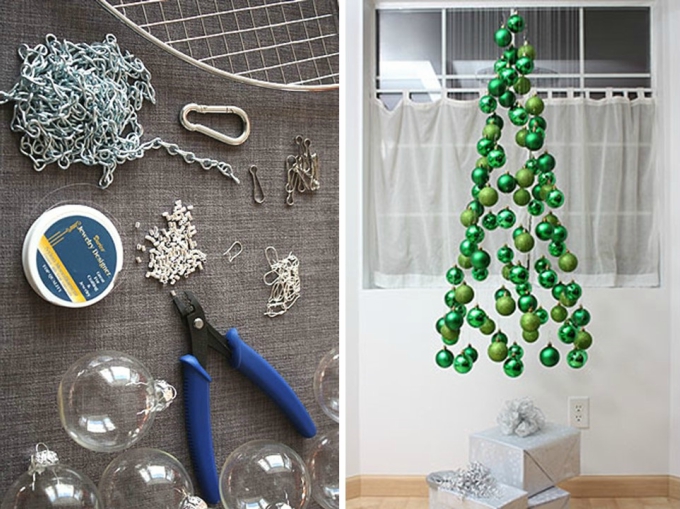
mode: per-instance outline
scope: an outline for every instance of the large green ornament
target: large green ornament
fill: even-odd
[[[590,333],[584,330],[580,330],[577,334],[574,345],[577,349],[584,350],[588,349],[592,344],[592,337]]]
[[[464,322],[464,315],[456,311],[450,311],[444,316],[445,326],[454,331],[460,330],[460,329]]]
[[[473,242],[465,238],[459,245],[459,249],[460,253],[469,258],[477,249],[477,245]]]
[[[518,170],[515,176],[515,181],[516,179],[518,185],[523,188],[528,188],[532,186],[534,181],[534,175],[532,171],[527,168],[522,168]]]
[[[560,256],[559,261],[558,259],[558,264],[561,270],[565,272],[571,272],[577,268],[578,262],[577,258],[574,254],[570,252],[566,252]]]
[[[463,354],[459,354],[459,355],[455,357],[454,361],[453,366],[456,372],[463,374],[468,373],[472,369],[473,365],[473,361],[467,356]]]
[[[516,378],[520,376],[523,372],[524,366],[521,360],[516,358],[508,358],[504,363],[503,369],[506,375],[512,378]]]
[[[543,146],[544,141],[544,137],[538,132],[529,132],[525,139],[525,145],[527,149],[534,151],[540,150]]]
[[[470,209],[466,209],[461,213],[460,217],[460,221],[463,226],[467,227],[473,224],[477,221],[477,215],[474,211]]]
[[[505,229],[509,229],[513,227],[516,221],[516,217],[513,211],[507,208],[502,210],[498,213],[498,223],[501,228]]]
[[[474,328],[478,328],[483,325],[487,317],[486,313],[479,307],[475,307],[468,312],[467,317],[467,321],[470,326]]]
[[[535,231],[536,235],[540,240],[545,241],[551,240],[554,230],[552,225],[546,221],[540,221],[536,226]]]
[[[510,271],[510,281],[515,284],[519,284],[526,283],[529,278],[529,272],[524,266],[520,265],[515,265]]]
[[[482,224],[484,228],[490,231],[494,230],[498,227],[498,223],[496,215],[490,212],[484,216],[482,220]]]
[[[550,313],[553,320],[557,323],[561,323],[566,319],[568,315],[568,311],[564,307],[558,304],[552,308]]]
[[[570,367],[575,369],[579,369],[583,367],[586,363],[588,359],[588,354],[584,351],[579,349],[570,351],[567,355],[567,361]]]
[[[489,171],[484,168],[476,167],[472,172],[471,177],[474,184],[482,188],[489,180]]]
[[[463,281],[464,277],[464,272],[457,266],[455,265],[449,269],[446,274],[446,278],[448,282],[452,285],[458,285]]]
[[[517,126],[522,126],[526,124],[528,120],[528,114],[526,110],[520,106],[519,106],[510,110],[509,114],[509,118],[512,123]],[[526,143],[526,136],[525,138],[525,145]],[[532,133],[528,133],[527,135],[527,136]]]
[[[454,355],[450,351],[444,348],[436,353],[436,362],[438,366],[442,368],[446,368],[450,367],[453,363],[454,359]]]
[[[519,206],[524,206],[528,204],[531,200],[531,195],[526,189],[520,188],[514,192],[513,197],[513,202]]]
[[[497,106],[497,102],[495,98],[489,95],[486,95],[479,99],[479,106],[480,110],[486,114],[491,114],[496,110]]]
[[[564,194],[558,189],[554,189],[547,195],[546,201],[549,206],[553,208],[559,208],[564,204],[565,198]]]
[[[511,90],[507,90],[499,97],[498,101],[500,105],[506,108],[510,108],[512,106],[516,103],[516,96]],[[511,71],[515,73],[514,69],[507,69],[504,71]],[[503,81],[507,83],[505,79],[503,77]],[[507,85],[510,86],[512,85]]]
[[[468,357],[474,362],[478,359],[478,353],[476,349],[470,344],[463,350],[463,355],[465,355]]]
[[[561,341],[566,344],[571,344],[575,341],[578,331],[570,322],[566,322],[559,328],[558,332],[558,336]]]
[[[507,87],[512,87],[517,80],[519,76],[516,70],[512,67],[508,67],[501,70],[499,74],[501,78]],[[507,107],[511,106],[516,100],[513,93],[513,99],[511,103],[507,106],[506,106],[501,101],[501,105]],[[512,92],[507,91],[504,93],[512,93]]]
[[[575,325],[579,327],[584,327],[590,323],[591,316],[588,310],[582,307],[580,307],[574,311],[571,317],[571,321]]]
[[[489,164],[492,168],[500,168],[505,164],[506,160],[506,155],[500,144],[498,147],[492,150],[488,153],[487,157]]]
[[[514,256],[514,251],[506,244],[500,248],[497,252],[497,257],[500,262],[505,264],[509,263],[513,260]]]
[[[507,28],[512,32],[517,33],[522,31],[525,27],[525,22],[522,16],[518,14],[513,14],[508,18],[507,23]]]
[[[537,95],[535,95],[526,100],[524,107],[531,115],[537,116],[541,115],[544,109],[544,103],[542,99]]]
[[[492,187],[486,185],[480,192],[477,198],[481,204],[487,207],[491,207],[495,205],[498,201],[498,192]]]
[[[534,60],[526,56],[522,57],[518,58],[517,63],[516,61],[515,67],[519,73],[523,75],[527,75],[531,73],[534,69]]]
[[[466,269],[470,269],[472,266],[471,262],[469,258],[461,254],[459,254],[458,259],[458,264],[461,268]]]
[[[542,257],[538,259],[535,263],[534,267],[537,273],[541,273],[551,268],[551,264],[549,260],[542,256]]]
[[[531,87],[531,83],[529,79],[524,76],[520,76],[516,81],[513,88],[517,94],[524,95],[530,91]]]
[[[555,168],[556,164],[555,158],[550,153],[546,152],[538,158],[538,162],[541,172],[547,172],[551,171]],[[544,124],[543,129],[547,128]]]
[[[499,78],[493,78],[488,85],[488,91],[490,95],[495,97],[499,97],[506,91],[507,87],[505,83]]]
[[[510,193],[514,191],[516,187],[516,182],[514,177],[508,173],[499,176],[496,184],[499,190],[504,193]]]
[[[477,249],[471,256],[471,261],[474,268],[481,269],[486,269],[490,265],[491,259],[489,253],[481,249]]]
[[[471,287],[464,283],[455,289],[455,302],[462,304],[467,304],[474,299],[474,291]]]
[[[488,348],[487,353],[490,359],[495,362],[503,362],[507,358],[508,352],[508,348],[506,344],[502,342],[492,342]]]
[[[488,156],[489,153],[493,150],[495,143],[491,140],[483,138],[478,141],[477,146],[477,151],[480,155],[484,156]]]
[[[534,47],[527,42],[526,42],[517,49],[518,57],[526,57],[532,60],[536,60],[536,52]]]
[[[477,225],[472,225],[467,228],[465,233],[466,239],[474,243],[479,243],[484,240],[485,234],[483,228]]]
[[[557,283],[559,278],[556,273],[552,270],[547,270],[540,273],[538,277],[538,281],[541,287],[546,289],[550,289],[554,287]]]
[[[533,295],[522,295],[518,300],[518,306],[520,310],[524,313],[530,312],[531,311],[537,309],[538,305],[538,299]]]
[[[539,357],[541,364],[547,367],[553,367],[559,363],[560,357],[559,351],[556,349],[549,343],[545,348],[541,350]]]
[[[521,328],[525,331],[529,331],[530,332],[538,330],[541,324],[540,319],[535,313],[530,311],[523,314],[520,320],[520,324]]]
[[[494,33],[494,38],[496,43],[499,47],[503,48],[509,45],[512,41],[512,34],[506,27],[502,27]]]
[[[503,316],[509,316],[513,314],[516,308],[515,300],[510,296],[504,296],[496,300],[495,308],[498,313]]]
[[[515,246],[517,250],[521,252],[526,253],[532,250],[535,244],[534,240],[530,233],[524,232],[517,236],[514,240]]]

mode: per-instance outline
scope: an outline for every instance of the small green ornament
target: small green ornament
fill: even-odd
[[[555,227],[561,224],[558,217],[556,216],[551,212],[550,213],[546,215],[544,219],[549,222]]]
[[[540,174],[539,179],[539,183],[541,186],[548,185],[554,185],[555,183],[555,176],[553,172],[547,171],[549,172],[544,172]]]
[[[512,41],[512,34],[506,27],[502,27],[494,33],[494,37],[495,41],[498,46],[503,48],[509,45]]]
[[[489,266],[491,261],[491,257],[488,252],[487,252],[482,249],[477,249],[471,256],[471,261],[474,268],[481,269],[485,269]]]
[[[471,177],[474,184],[482,188],[489,180],[489,172],[486,168],[477,167],[471,172]]]
[[[462,374],[466,374],[472,369],[473,365],[473,361],[467,356],[463,354],[459,354],[459,355],[455,357],[453,366],[456,372]]]
[[[558,304],[552,308],[550,313],[552,320],[557,323],[561,323],[566,319],[568,315],[568,311],[564,307]]]
[[[482,112],[486,114],[491,114],[496,110],[497,106],[497,102],[495,98],[489,95],[486,95],[479,99],[479,107]]]
[[[526,253],[532,250],[535,244],[535,242],[531,234],[527,232],[524,232],[516,237],[514,240],[515,246],[517,250],[523,253]]]
[[[483,241],[485,237],[484,229],[477,225],[470,225],[466,230],[465,235],[467,240],[474,243],[479,243]]]
[[[501,130],[504,126],[504,122],[502,118],[502,117],[495,113],[487,117],[486,124],[492,124],[497,125]],[[489,169],[489,167],[486,168]]]
[[[559,351],[556,349],[549,343],[545,348],[541,350],[539,357],[541,363],[546,367],[553,367],[559,363],[560,357]]]
[[[567,251],[567,252],[561,255],[558,261],[558,264],[561,270],[565,272],[571,272],[577,268],[578,264],[578,260],[576,256],[571,252]]]
[[[442,329],[446,326],[444,317],[442,317],[438,319],[435,325],[436,331],[441,334]]]
[[[448,291],[447,291],[444,297],[445,304],[447,308],[452,308],[455,303],[455,299],[454,298],[455,294],[455,290],[453,289]]]
[[[540,200],[532,199],[527,206],[527,209],[530,215],[536,217],[542,214],[545,208],[543,203]]]
[[[525,226],[520,225],[514,230],[513,231],[512,236],[513,240],[517,238],[518,236],[527,231],[524,227]]]
[[[509,347],[509,356],[517,359],[521,359],[523,357],[524,353],[524,349],[519,345],[515,342]]]
[[[577,334],[574,344],[575,347],[580,350],[587,350],[592,344],[592,337],[590,333],[584,330],[580,330]]]
[[[499,78],[494,78],[489,81],[488,87],[488,91],[490,95],[495,97],[499,97],[506,91],[507,87],[505,83]]]
[[[476,160],[475,165],[475,167],[483,168],[487,170],[491,169],[489,165],[488,166],[488,161],[486,157],[485,156],[481,156]],[[502,125],[498,127],[502,127]],[[487,122],[488,124],[488,119]]]
[[[467,310],[465,305],[460,303],[455,303],[452,309],[454,311],[455,311],[464,316],[466,316],[467,312]]]
[[[486,313],[480,308],[476,306],[468,312],[467,317],[467,321],[470,326],[474,328],[478,328],[483,325],[487,317]]]
[[[566,245],[564,243],[560,242],[551,241],[548,248],[549,253],[553,256],[558,257],[565,253],[566,249]]]
[[[551,268],[551,264],[549,260],[542,256],[542,257],[537,260],[534,265],[536,272],[540,274],[541,273]]]
[[[467,227],[475,223],[476,223],[478,216],[474,211],[470,209],[466,209],[461,213],[460,220],[463,226]]]
[[[487,279],[489,274],[489,273],[488,269],[484,268],[473,268],[472,271],[472,277],[477,281],[483,281]]]
[[[485,138],[483,138],[478,141],[477,146],[477,151],[480,155],[484,156],[488,156],[488,154],[494,149],[495,142]]]
[[[532,171],[527,168],[522,168],[518,170],[515,176],[515,181],[516,179],[518,185],[523,188],[528,188],[532,186],[534,181],[534,175]]]
[[[534,47],[527,42],[525,42],[517,51],[519,57],[526,57],[534,61],[536,57],[536,52]]]
[[[541,287],[546,289],[550,289],[554,287],[557,283],[559,279],[556,273],[552,270],[545,270],[538,275],[538,281]]]
[[[574,306],[577,304],[578,300],[569,298],[565,290],[560,296],[559,301],[562,305],[569,308]]]
[[[470,269],[472,266],[471,262],[469,258],[461,254],[460,253],[457,260],[459,266],[464,269]]]
[[[559,300],[561,296],[564,292],[566,288],[566,286],[562,283],[558,283],[552,287],[551,293],[554,299]]]
[[[544,141],[544,137],[540,133],[536,132],[529,132],[525,139],[525,145],[528,150],[535,151],[540,150],[543,146]]]
[[[540,335],[539,331],[537,330],[535,331],[523,331],[522,333],[522,337],[526,342],[531,343],[537,341]]]
[[[552,236],[552,240],[556,242],[563,242],[567,239],[568,235],[568,231],[563,225],[559,225],[555,227],[554,228]]]
[[[531,332],[538,330],[541,324],[540,319],[534,312],[528,311],[530,312],[525,312],[522,316],[520,320],[520,325],[523,330]]]
[[[575,341],[578,331],[570,322],[566,322],[559,328],[558,332],[558,336],[561,341],[566,344],[571,344]]]
[[[528,99],[525,103],[525,109],[532,115],[536,116],[540,116],[543,111],[545,106],[543,101],[538,95],[534,95]]]
[[[582,295],[582,290],[581,286],[577,283],[572,281],[566,286],[565,293],[568,299],[573,300],[578,300]]]
[[[552,171],[556,165],[556,161],[553,155],[545,151],[538,159],[538,163],[540,168],[542,172],[547,172]],[[542,128],[544,129],[547,127],[543,124]],[[541,118],[540,116],[535,118]]]
[[[500,139],[501,135],[501,128],[494,124],[488,124],[484,126],[482,134],[484,138],[488,139],[495,142]]]
[[[444,348],[436,353],[436,362],[438,366],[442,368],[446,368],[450,367],[453,363],[454,359],[454,355],[450,351]]]
[[[505,108],[509,108],[515,105],[517,99],[514,93],[510,90],[506,90],[498,99],[498,103]],[[516,75],[516,71],[513,69],[507,69],[502,72],[506,73],[512,72]],[[512,84],[507,84],[507,81],[503,78],[502,78],[509,88]]]
[[[514,125],[519,126],[523,126],[527,123],[528,119],[528,113],[523,107],[519,106],[510,110],[508,115],[510,120]],[[525,146],[526,144],[526,140],[532,132],[529,132],[525,138]]]
[[[480,328],[480,332],[485,335],[492,335],[496,328],[496,326],[495,322],[491,319],[487,317],[486,321],[484,323]]]
[[[499,330],[499,331],[495,333],[492,337],[492,342],[500,342],[506,344],[508,343],[508,338],[506,334]]]
[[[544,201],[546,200],[548,195],[554,188],[555,187],[551,184],[540,185],[539,196],[540,200]]]
[[[532,189],[531,193],[532,193],[533,198],[538,201],[542,201],[543,199],[541,196],[541,186],[540,184],[536,184]]]
[[[507,27],[511,32],[516,33],[521,32],[525,27],[525,22],[522,16],[518,14],[513,14],[508,18],[507,23]]]
[[[528,78],[524,76],[520,76],[515,82],[513,88],[517,94],[524,95],[528,93],[531,89],[531,83]]]
[[[517,48],[511,45],[503,51],[502,60],[508,64],[513,65],[515,64],[518,57]]]
[[[495,308],[498,313],[502,316],[509,316],[513,314],[516,308],[516,304],[514,300],[511,296],[504,296],[496,300]]]
[[[574,311],[571,317],[571,321],[578,327],[584,327],[590,323],[591,316],[588,310],[582,307],[580,307]]]
[[[527,282],[525,283],[521,283],[517,285],[516,286],[516,292],[521,296],[525,296],[531,294],[533,288],[531,283]]]
[[[504,286],[503,286],[497,290],[494,294],[494,300],[497,300],[496,301],[502,297],[507,296],[511,296],[511,292]]]
[[[526,206],[531,200],[531,194],[525,189],[517,189],[513,195],[513,202],[519,206]]]
[[[511,358],[507,359],[504,363],[503,368],[506,375],[512,378],[516,378],[520,376],[523,372],[524,368],[522,361],[516,358]]]
[[[494,62],[493,68],[495,73],[498,74],[504,69],[508,68],[509,62],[502,58],[500,58]]]
[[[474,362],[478,359],[478,353],[476,349],[470,344],[463,350],[463,355],[465,355],[468,357]]]
[[[455,302],[462,304],[467,304],[474,299],[474,291],[471,287],[464,283],[455,289]]]
[[[543,307],[539,307],[535,312],[535,314],[539,317],[541,324],[541,325],[545,325],[548,322],[549,318],[549,313]]]
[[[495,362],[503,362],[507,358],[508,354],[508,348],[506,344],[502,342],[492,342],[489,346],[487,350],[488,357]]]
[[[583,367],[586,363],[588,359],[587,353],[583,350],[577,350],[573,350],[568,353],[567,357],[567,361],[570,367],[575,369],[579,369]]]
[[[547,127],[547,122],[543,117],[539,116],[535,116],[529,120],[529,128],[532,130],[540,129],[545,130]],[[542,171],[551,171],[549,170],[544,170],[541,168]]]
[[[532,157],[533,158],[530,158],[525,162],[524,167],[525,167],[532,171],[535,175],[539,173],[539,169],[538,164],[536,159]]]
[[[515,265],[510,271],[510,281],[517,285],[518,284],[526,283],[529,278],[529,272],[524,266],[520,265]]]
[[[457,266],[455,265],[449,269],[446,274],[446,278],[448,282],[452,285],[457,285],[462,282],[464,278],[464,274],[462,270]]]
[[[510,273],[513,267],[513,265],[511,264],[507,264],[502,267],[501,274],[504,279],[509,280],[510,277]]]
[[[515,141],[517,145],[523,148],[525,147],[525,145],[526,137],[529,131],[525,128],[518,130],[515,136]]]
[[[524,57],[519,57],[515,65],[516,70],[523,75],[527,75],[531,73],[534,69],[534,60],[526,56],[522,56]]]
[[[444,324],[441,329],[440,333],[445,344],[451,345],[457,342],[460,334],[460,330],[454,330],[450,329]]]
[[[489,164],[492,168],[500,168],[505,164],[506,160],[506,155],[500,144],[498,147],[492,150],[488,153],[487,157]]]
[[[497,218],[495,214],[494,214],[490,212],[484,216],[482,220],[482,223],[483,227],[489,231],[495,230],[497,228],[498,224]]]
[[[564,204],[565,198],[564,194],[558,189],[553,189],[548,195],[546,199],[547,204],[552,208],[559,208]]]
[[[499,190],[504,193],[510,193],[514,191],[517,184],[514,177],[508,173],[499,176],[496,184]]]
[[[453,331],[459,331],[464,322],[464,315],[456,311],[449,311],[444,317],[446,327],[447,327]]]
[[[482,216],[483,215],[485,210],[483,205],[477,200],[473,200],[467,204],[467,208],[474,211],[476,214],[477,218]],[[476,218],[475,221],[477,220]]]
[[[507,208],[505,208],[498,213],[497,217],[499,226],[504,229],[509,229],[513,227],[516,221],[516,217],[513,211]]]
[[[518,306],[520,310],[524,313],[530,312],[531,311],[537,309],[538,305],[538,299],[533,295],[522,295],[518,300]]]
[[[487,186],[480,191],[478,198],[479,202],[486,207],[492,207],[497,203],[499,198],[498,193],[493,187]]]
[[[535,232],[537,237],[542,241],[546,241],[551,240],[553,233],[554,229],[552,225],[546,221],[541,221],[536,225]]]
[[[471,189],[471,196],[476,199],[477,199],[481,190],[477,185],[473,185]]]
[[[460,253],[467,257],[471,257],[473,253],[477,250],[477,245],[473,242],[465,238],[459,245],[459,249]]]

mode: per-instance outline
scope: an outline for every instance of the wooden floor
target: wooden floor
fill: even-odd
[[[571,499],[570,509],[680,509],[680,501],[663,498],[593,498],[589,499]],[[386,498],[376,497],[362,497],[347,501],[345,509],[428,509],[428,498],[408,498],[390,497]]]

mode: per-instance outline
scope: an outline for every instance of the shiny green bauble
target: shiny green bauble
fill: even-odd
[[[472,171],[471,176],[473,183],[479,187],[483,187],[489,180],[489,172],[486,168],[477,167]]]
[[[551,264],[549,260],[542,256],[542,257],[537,260],[534,265],[536,272],[540,274],[541,273],[551,268]]]
[[[474,291],[471,287],[464,283],[455,289],[455,302],[462,304],[466,304],[473,300],[474,296]]]
[[[509,108],[516,104],[516,96],[511,90],[507,90],[499,97],[498,102],[502,107]],[[511,71],[515,73],[514,69],[507,69],[504,71]],[[512,85],[507,85],[510,86]]]
[[[478,142],[476,146],[478,153],[483,156],[487,156],[493,150],[495,143],[491,140],[485,138],[481,138]]]
[[[570,367],[575,369],[579,369],[583,367],[586,363],[588,359],[588,354],[584,351],[579,349],[570,351],[567,355],[567,362]]]
[[[454,355],[450,351],[444,348],[436,353],[436,362],[438,366],[442,368],[446,368],[450,367],[453,363],[454,359]]]
[[[515,141],[517,145],[523,148],[525,147],[525,143],[526,137],[529,131],[525,128],[518,130],[515,136]]]
[[[545,106],[543,101],[537,94],[527,99],[524,106],[527,111],[532,115],[536,116],[540,116],[543,111]]]
[[[452,306],[452,310],[464,316],[466,316],[467,312],[466,306],[464,304],[460,303],[455,303],[453,307]]]
[[[541,325],[543,325],[547,323],[549,319],[549,313],[543,307],[539,307],[535,312],[535,314],[539,317]]]
[[[479,106],[480,110],[486,114],[491,114],[496,110],[497,106],[497,102],[495,98],[489,95],[486,95],[479,99]]]
[[[502,27],[494,33],[494,39],[498,46],[503,48],[509,45],[512,41],[512,33],[506,27]]]
[[[492,124],[496,125],[500,128],[502,129],[504,125],[504,121],[503,121],[502,117],[495,113],[487,117],[486,124]]]
[[[520,325],[522,330],[531,332],[538,330],[541,324],[540,319],[534,312],[528,311],[530,312],[525,312],[522,316],[520,320]]]
[[[552,240],[556,242],[563,242],[567,239],[568,235],[568,231],[563,225],[559,225],[555,227],[554,228],[552,236]]]
[[[544,141],[544,137],[537,132],[529,132],[526,137],[525,141],[525,145],[528,150],[535,151],[539,150],[543,147]]]
[[[483,129],[482,136],[485,138],[495,142],[501,137],[501,128],[494,124],[486,124]]]
[[[513,343],[509,348],[509,356],[510,356],[517,359],[521,359],[522,358],[524,354],[524,350],[521,346],[516,343]]]
[[[485,237],[484,229],[477,225],[472,225],[467,228],[465,233],[466,239],[474,243],[480,243]]]
[[[580,307],[574,311],[571,317],[571,321],[578,327],[584,327],[590,323],[591,316],[588,310],[582,307]]]
[[[531,73],[534,69],[534,60],[526,56],[522,56],[524,57],[519,57],[515,65],[515,67],[519,73],[523,75],[527,75]]]
[[[523,17],[518,14],[513,14],[508,18],[507,23],[507,27],[511,32],[516,33],[521,32],[525,27],[525,22]]]
[[[523,45],[518,48],[518,57],[526,57],[532,59],[530,60],[535,60],[536,56],[536,52],[534,47],[528,43],[526,41]]]
[[[566,249],[566,245],[562,242],[557,242],[553,241],[549,243],[548,249],[549,253],[553,256],[558,257],[565,253]]]
[[[529,272],[526,268],[521,265],[515,265],[510,271],[510,276],[509,274],[510,281],[517,285],[518,284],[526,283],[529,278]]]
[[[457,342],[460,334],[460,330],[453,330],[449,328],[444,324],[441,329],[440,333],[444,342],[449,345],[454,344]]]
[[[457,261],[459,266],[464,269],[470,269],[472,266],[471,262],[469,258],[461,254],[459,254]]]
[[[453,289],[448,291],[447,291],[444,297],[445,304],[447,308],[452,308],[455,303],[455,299],[454,298],[455,294],[455,290]]]
[[[497,300],[496,301],[501,298],[507,296],[511,296],[511,292],[504,286],[503,286],[494,292],[494,300]]]
[[[526,296],[532,293],[533,287],[531,283],[527,282],[525,283],[521,283],[517,285],[516,284],[516,289],[517,293],[521,296]]]
[[[488,357],[495,362],[503,362],[507,358],[508,354],[508,348],[506,344],[502,342],[492,342],[489,346],[487,350]]]
[[[524,313],[530,312],[531,311],[537,309],[538,305],[538,299],[533,295],[522,295],[518,300],[518,306],[520,310]]]
[[[578,349],[583,350],[587,350],[592,344],[592,337],[590,333],[584,330],[580,330],[577,334],[576,338],[574,342],[574,346]]]
[[[453,366],[456,372],[462,374],[466,374],[472,369],[473,365],[473,361],[467,356],[463,354],[459,354],[459,355],[455,357]]]
[[[468,227],[473,224],[477,222],[478,216],[473,210],[469,209],[465,209],[460,216],[460,221],[463,226]]]
[[[483,205],[477,200],[473,200],[467,204],[467,208],[474,211],[478,217],[476,218],[481,217],[484,213],[485,209]]]
[[[490,151],[487,156],[488,161],[491,168],[500,168],[505,164],[506,160],[506,155],[502,147],[498,146],[498,147]]]
[[[561,224],[560,223],[560,222],[557,216],[556,216],[551,212],[545,216],[544,220],[545,220],[550,223],[555,227]]]
[[[537,330],[535,331],[523,331],[522,333],[522,337],[526,342],[531,343],[537,341],[540,335],[539,331]]]
[[[459,331],[464,322],[465,317],[460,313],[456,311],[450,311],[444,316],[445,326],[454,331]]]
[[[575,341],[578,331],[578,329],[568,322],[566,322],[559,328],[558,332],[558,336],[561,341],[566,344],[571,344]]]
[[[474,328],[478,328],[483,325],[487,317],[486,313],[479,307],[475,307],[468,312],[467,317],[467,321],[470,326]]]
[[[515,256],[515,252],[506,243],[503,247],[499,248],[496,254],[496,258],[497,256],[499,262],[504,263],[510,263]]]
[[[504,371],[506,375],[512,378],[516,378],[520,376],[523,372],[524,366],[521,360],[516,358],[511,358],[506,359],[503,366]]]
[[[500,211],[497,216],[499,226],[504,229],[509,229],[513,227],[516,221],[516,217],[513,211],[507,208]]]
[[[504,69],[508,68],[508,62],[502,58],[500,58],[494,62],[493,69],[494,67],[494,73],[498,74]]]
[[[540,200],[532,199],[527,206],[527,209],[530,215],[536,217],[540,215],[544,212],[545,208],[543,203]]]
[[[539,359],[542,365],[546,367],[553,367],[559,363],[560,357],[559,351],[549,344],[543,349],[542,349],[539,355]]]
[[[578,260],[576,256],[572,253],[567,251],[567,252],[561,255],[558,261],[558,264],[561,270],[565,272],[571,272],[577,268],[578,264]]]
[[[532,250],[535,244],[535,242],[531,234],[527,232],[523,232],[514,239],[515,246],[517,250],[521,252],[526,253]]]
[[[471,359],[473,363],[474,362],[478,359],[478,353],[476,349],[474,349],[470,343],[463,351],[463,355],[465,355]]]
[[[502,316],[509,316],[513,314],[516,308],[516,304],[514,300],[511,296],[504,296],[496,300],[495,308],[498,313]]]
[[[562,206],[565,201],[565,197],[563,193],[558,189],[553,189],[548,195],[546,199],[546,203],[552,208],[558,208]]]
[[[506,334],[499,330],[499,331],[495,333],[492,337],[492,342],[501,342],[505,344],[509,343],[508,342],[508,338]]]
[[[471,189],[471,196],[476,199],[477,199],[481,190],[477,185],[473,185]]]
[[[489,81],[488,87],[488,91],[490,95],[495,97],[499,97],[506,91],[507,87],[505,83],[499,78],[494,78]]]
[[[551,291],[551,295],[552,295],[554,299],[559,300],[561,295],[563,294],[566,288],[566,286],[562,283],[556,283],[558,284],[554,285]]]
[[[513,230],[512,236],[513,240],[517,238],[518,236],[527,231],[524,227],[520,225],[520,226]]]
[[[541,221],[536,225],[535,232],[537,237],[542,241],[546,241],[551,240],[553,233],[554,229],[552,225],[546,221]]]
[[[513,46],[510,46],[504,50],[501,59],[508,64],[513,65],[515,64],[518,57],[517,52],[517,48]]]
[[[516,179],[518,185],[523,188],[528,188],[532,186],[534,181],[534,175],[532,171],[527,168],[522,168],[518,170],[515,176],[515,181]]]
[[[457,285],[462,282],[464,278],[464,274],[462,270],[457,266],[455,265],[449,269],[446,274],[446,278],[448,282],[452,285]]]
[[[479,202],[486,207],[492,207],[497,203],[499,198],[498,193],[493,187],[487,186],[480,191],[478,198]]]
[[[473,267],[479,269],[484,269],[489,267],[491,261],[491,257],[488,252],[487,252],[482,249],[478,249],[470,256]]]
[[[529,120],[529,128],[532,130],[540,129],[545,130],[547,127],[547,122],[543,117],[539,116],[535,116]],[[550,171],[548,170],[543,170],[541,167],[541,171]]]
[[[539,173],[539,170],[537,160],[534,158],[530,158],[525,162],[524,167],[528,168],[535,175]]]
[[[573,300],[578,300],[582,295],[582,288],[578,283],[574,282],[570,282],[565,289],[565,293],[568,299]]]
[[[496,215],[490,212],[484,216],[482,220],[482,226],[486,229],[490,231],[494,230],[498,227],[498,223]]]
[[[557,283],[559,279],[556,273],[552,270],[545,270],[538,275],[538,281],[540,286],[546,289],[550,289],[554,287]]]
[[[517,184],[514,177],[508,173],[506,173],[498,177],[496,184],[499,190],[504,193],[512,193],[515,189]]]
[[[534,199],[540,201],[544,200],[543,199],[541,193],[541,186],[542,185],[538,184],[533,187],[531,192]]]
[[[520,188],[516,190],[513,194],[513,202],[519,206],[526,206],[531,200],[531,194],[525,189]]]
[[[496,328],[496,326],[495,322],[491,319],[487,317],[487,318],[483,325],[479,329],[481,333],[485,335],[489,335],[493,334]]]
[[[562,305],[558,304],[552,308],[550,313],[552,320],[557,323],[561,323],[568,317],[568,312]]]
[[[523,126],[527,123],[528,119],[528,114],[526,110],[519,106],[518,107],[512,108],[509,112],[509,118],[512,123],[517,126]],[[525,139],[525,146],[526,144],[526,138],[533,133],[528,133]]]
[[[554,185],[555,183],[555,176],[553,172],[547,171],[549,172],[544,172],[540,174],[539,179],[539,183],[541,186],[548,185]]]
[[[508,67],[501,70],[499,74],[501,78],[507,87],[512,87],[517,80],[519,76],[516,70],[512,67]],[[505,94],[512,94],[512,100],[509,105],[509,106],[505,106],[502,101],[499,101],[502,106],[508,107],[513,105],[516,99],[513,93],[508,90],[506,90]]]
[[[539,167],[542,172],[550,172],[556,167],[556,161],[553,155],[546,152],[538,158]],[[543,129],[546,128],[544,124]],[[535,117],[538,118],[540,117]]]
[[[477,245],[473,242],[465,238],[459,245],[459,252],[465,256],[470,257],[477,249]]]
[[[515,82],[513,88],[517,94],[524,95],[528,93],[531,89],[531,83],[528,78],[524,76],[520,76]]]

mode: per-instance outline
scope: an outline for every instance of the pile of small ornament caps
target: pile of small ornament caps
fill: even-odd
[[[290,206],[294,205],[294,192],[304,193],[305,191],[313,192],[319,189],[320,185],[319,180],[319,163],[317,153],[312,154],[310,149],[311,141],[299,135],[294,139],[298,149],[298,155],[289,155],[286,162],[287,178],[285,189],[287,193],[286,203]]]
[[[509,230],[513,228],[512,238],[520,260],[515,260],[515,250],[506,244],[497,251],[497,259],[502,264],[501,275],[515,286],[516,298],[504,285],[495,292],[495,308],[500,317],[511,316],[518,307],[523,313],[519,321],[524,341],[532,343],[538,340],[540,327],[550,319],[559,324],[558,339],[573,348],[567,355],[567,365],[577,369],[583,367],[588,359],[586,350],[592,345],[592,337],[584,328],[590,321],[590,313],[581,306],[570,314],[567,309],[576,305],[582,295],[582,287],[576,282],[563,283],[550,260],[542,255],[534,264],[538,286],[550,291],[556,303],[550,312],[539,306],[530,277],[531,254],[536,244],[533,236],[548,244],[547,251],[555,259],[560,270],[567,273],[576,270],[578,258],[566,248],[568,230],[551,210],[536,224],[532,235],[532,218],[543,215],[546,208],[557,209],[564,205],[565,195],[556,186],[556,158],[547,152],[538,155],[533,153],[543,148],[547,123],[541,115],[544,109],[544,102],[536,93],[522,102],[518,97],[530,93],[531,83],[527,76],[533,71],[536,51],[527,41],[517,49],[513,43],[516,34],[524,30],[525,20],[514,10],[506,23],[495,34],[495,41],[504,52],[494,65],[496,75],[488,82],[488,93],[479,100],[479,109],[488,116],[476,149],[480,156],[472,172],[472,199],[459,218],[466,229],[464,240],[460,243],[458,261],[446,274],[447,281],[454,287],[446,293],[444,300],[449,311],[435,323],[444,345],[436,354],[436,363],[443,368],[453,367],[457,373],[469,373],[480,355],[471,343],[456,356],[446,347],[456,344],[465,323],[492,338],[487,353],[492,361],[502,363],[505,374],[513,379],[524,372],[524,348],[515,342],[508,346],[508,337],[478,304],[469,310],[465,307],[474,299],[474,290],[465,281],[465,270],[471,270],[471,277],[478,282],[488,278],[492,257],[481,245],[487,233],[499,228]],[[498,176],[495,187],[489,182],[492,171],[506,165],[506,154],[500,142],[504,120],[495,112],[498,104],[507,109],[510,122],[519,128],[514,142],[530,151],[528,159],[514,175],[508,172]],[[513,205],[526,208],[529,218],[528,224],[516,226],[516,214],[507,205],[496,213],[491,210],[499,201],[499,192],[511,196]],[[549,342],[540,352],[539,359],[543,366],[552,367],[558,364],[561,353]]]

